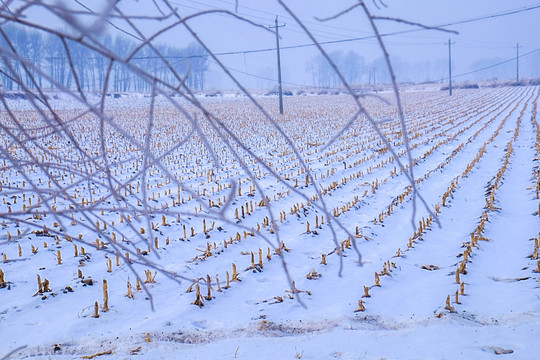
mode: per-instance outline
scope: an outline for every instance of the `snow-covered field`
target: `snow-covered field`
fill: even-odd
[[[232,132],[225,139],[239,138],[248,149],[232,146],[246,165],[245,169],[206,122],[194,127],[164,100],[155,100],[154,122],[148,126],[150,98],[111,98],[106,106],[117,127],[102,124],[65,99],[53,100],[59,115],[71,119],[66,134],[47,130],[46,123],[20,99],[8,102],[22,125],[19,129],[2,110],[3,134],[1,179],[0,300],[0,358],[16,349],[11,358],[68,359],[94,356],[98,359],[329,359],[491,359],[498,353],[501,358],[534,359],[540,354],[540,260],[539,184],[540,128],[537,114],[540,87],[459,90],[451,97],[442,92],[405,92],[403,97],[417,186],[432,215],[418,198],[413,229],[413,190],[404,173],[364,118],[326,149],[322,148],[357,110],[347,95],[285,98],[286,114],[277,121],[296,146],[313,174],[315,186],[281,135],[244,99],[213,100],[206,105]],[[366,107],[377,118],[404,165],[409,164],[393,108],[375,98],[365,98]],[[247,152],[257,155],[293,188],[288,188]],[[315,185],[334,220],[326,218]],[[271,112],[276,99],[260,99]],[[273,230],[269,213],[271,209],[279,232]],[[149,149],[153,156],[150,160],[141,149]],[[155,272],[153,264],[169,272]],[[104,279],[107,285],[107,303],[104,298]]]

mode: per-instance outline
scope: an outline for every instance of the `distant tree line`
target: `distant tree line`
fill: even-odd
[[[329,56],[341,72],[345,78],[351,85],[359,82],[365,70],[365,61],[363,57],[352,51],[345,53],[341,51],[336,51],[329,53]],[[312,74],[314,84],[323,87],[335,87],[341,85],[341,81],[329,63],[323,55],[318,54],[309,61],[306,66],[306,71]]]
[[[15,79],[19,79],[26,86],[31,89],[36,87],[35,81],[40,88],[54,87],[54,82],[68,88],[76,88],[76,82],[69,61],[70,56],[80,85],[85,91],[102,91],[105,83],[106,74],[110,61],[104,56],[74,41],[66,40],[67,50],[61,38],[55,35],[14,25],[3,26],[8,41],[0,35],[0,46],[10,52],[12,45],[19,56],[31,62],[34,68],[27,72],[23,68],[23,64],[2,52],[0,56],[0,72],[1,82],[5,90],[19,90],[20,86]],[[192,44],[182,48],[162,44],[154,46],[166,59],[176,73],[186,78],[186,85],[193,89],[203,90],[208,65],[207,54],[200,45]],[[125,65],[114,62],[106,91],[125,92],[129,91],[146,92],[151,91],[151,85],[142,77],[135,74]],[[174,75],[152,48],[146,46],[139,50],[129,63],[170,83],[174,83]],[[127,56],[139,44],[119,35],[115,37],[104,35],[99,40],[106,47],[120,56]],[[52,78],[53,82],[48,82],[38,69]]]
[[[390,83],[391,81],[384,58],[377,59],[368,64],[362,56],[353,51],[346,52],[340,51],[334,51],[328,54],[332,60],[345,78],[350,84],[365,84]],[[392,57],[391,62],[399,82],[412,82],[416,83],[432,81],[443,78],[447,75],[447,63],[441,60],[433,62],[427,61],[412,64],[402,61],[396,57]],[[318,54],[307,62],[306,71],[312,74],[312,80],[314,85],[322,87],[338,87],[342,85],[340,80],[336,73],[328,61],[320,54]]]
[[[329,52],[329,56],[349,83],[354,85],[359,84],[387,84],[391,82],[385,59],[381,57],[368,64],[361,55],[351,51],[345,53],[341,51]],[[398,82],[403,83],[422,83],[446,81],[448,74],[448,60],[442,59],[432,61],[428,60],[412,63],[404,61],[397,57],[391,57],[392,66]],[[516,78],[516,61],[509,61],[499,58],[489,58],[476,61],[467,69],[473,73],[466,77],[459,77],[460,80],[511,80]],[[334,88],[343,85],[328,61],[319,53],[307,62],[306,71],[312,75],[312,83],[317,86]],[[540,78],[540,53],[534,53],[520,60],[520,73],[522,78]]]

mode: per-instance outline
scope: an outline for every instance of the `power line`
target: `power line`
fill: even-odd
[[[437,26],[434,26],[441,28],[468,23],[494,18],[516,14],[533,10],[540,8],[540,5],[533,5],[517,9],[510,10],[500,13],[487,15],[469,19],[455,21]],[[435,81],[442,81],[454,78],[465,76],[492,68],[515,60],[512,58],[507,60],[478,69],[464,73],[440,79]],[[242,54],[258,53],[274,51],[274,48],[267,48],[265,49],[258,49],[239,51],[235,51],[216,53],[213,54],[219,56]],[[321,42],[318,43],[322,45],[349,42],[373,39],[376,38],[373,34],[369,36]],[[193,58],[209,58],[208,54],[204,55],[176,56],[163,56],[169,59],[180,59],[173,64]],[[225,67],[229,70],[259,79],[276,82],[276,79],[260,76],[229,67]],[[423,28],[419,28],[386,33],[380,35],[386,37],[427,30]],[[281,47],[281,49],[291,49],[315,46],[311,43],[309,44],[303,44]],[[540,48],[536,49],[516,57],[516,60],[520,58],[531,54],[540,50]],[[133,60],[149,59],[158,58],[157,56],[149,56],[145,57],[134,57]],[[305,84],[301,84],[283,81],[283,83],[295,86],[305,86]],[[313,86],[317,88],[332,89],[337,89],[329,87]],[[227,1],[218,0],[222,2],[227,3]],[[190,7],[183,4],[178,4],[183,6]],[[192,9],[199,10],[195,8],[191,7]]]
[[[444,27],[463,24],[487,19],[494,18],[511,15],[523,12],[530,11],[535,9],[540,8],[540,5],[530,5],[532,6],[525,7],[518,9],[512,10],[508,10],[501,13],[483,16],[481,17],[473,18],[465,20],[458,21],[451,23],[439,26],[437,27]]]
[[[504,16],[512,15],[533,10],[540,8],[540,5],[534,5],[515,10],[511,10],[501,13],[488,15],[464,20],[460,20],[440,25],[433,27],[441,28],[468,23]],[[327,45],[341,43],[352,42],[372,39],[376,39],[376,35],[371,35],[367,36],[344,39],[319,42],[320,45]],[[264,48],[262,49],[258,49],[239,51],[233,51],[214,53],[217,56],[223,56],[243,54],[257,53],[273,51],[275,48]],[[381,34],[381,37],[386,37],[393,36],[415,32],[425,31],[427,29],[421,28],[416,29],[411,29],[387,33]],[[286,46],[281,47],[282,50],[286,50],[309,47],[316,46],[312,43],[305,43],[307,44],[302,44]],[[193,55],[185,58],[203,57],[208,55]],[[142,59],[151,58],[153,57],[137,57],[133,59]],[[170,59],[175,57],[166,57]]]
[[[225,68],[231,71],[251,77],[275,83],[277,80],[274,78],[267,77],[258,75],[241,70],[227,66],[223,65]],[[292,85],[290,86],[306,87],[323,89],[328,90],[340,90],[340,88],[336,87],[321,86],[313,85],[309,85],[292,82],[286,81],[282,81],[283,84]],[[208,61],[214,64],[219,65],[218,63],[210,59]]]
[[[338,30],[342,30],[357,33],[360,31],[355,29],[337,26],[326,23],[312,21],[304,19],[300,19],[302,23],[324,28],[326,30],[315,29],[316,32],[324,33],[335,36],[343,36],[342,34],[338,34],[327,31],[328,28],[332,28]],[[272,21],[276,15],[276,13],[270,11],[266,11],[246,6],[242,4],[238,4],[238,9],[247,9],[252,11],[271,16],[269,17],[263,17],[239,11],[235,11],[235,13],[248,17],[259,19],[267,22]],[[292,17],[283,14],[279,14],[281,19],[290,19],[286,26],[293,26],[301,29],[301,26],[297,24]],[[207,4],[194,0],[185,0],[197,4],[216,9],[221,9],[221,7]],[[221,0],[215,0],[223,3],[235,6],[236,8],[237,3]],[[171,3],[183,6],[187,6],[178,2],[170,1]],[[227,16],[224,13],[220,15]],[[362,32],[369,33],[366,30]],[[196,9],[191,7],[189,8]]]
[[[343,30],[351,32],[358,32],[358,30],[329,24],[327,23],[317,22],[301,19],[304,24],[308,24],[312,25],[319,26],[326,28],[333,28],[339,30]],[[275,14],[271,12],[258,9],[246,6],[242,4],[238,4],[238,7],[248,9],[257,12],[270,15],[273,17]],[[222,0],[217,0],[217,1],[231,5],[236,5],[236,4],[228,1]],[[279,15],[285,19],[294,20],[293,18],[285,15]],[[300,26],[293,23],[289,24],[290,25],[294,25],[300,27]]]
[[[475,73],[482,71],[499,66],[516,60],[516,56],[512,58],[508,59],[482,68],[467,72],[456,75],[452,75],[452,78],[461,77]],[[534,53],[538,51],[540,51],[540,47],[536,49],[520,55],[519,54],[518,59],[529,55]],[[446,77],[434,81],[438,82],[441,82],[449,79],[450,78]]]
[[[526,7],[516,10],[510,10],[506,12],[502,13],[483,16],[469,19],[452,22],[440,25],[432,26],[436,28],[441,28],[473,22],[492,18],[505,16],[528,11],[534,10],[540,8],[540,5],[534,5],[532,6]],[[353,38],[323,42],[319,42],[320,46],[321,45],[340,43],[364,40],[369,39],[376,38],[375,34],[370,36]],[[425,31],[427,29],[421,28],[417,29],[412,29],[393,32],[382,34],[381,33],[381,37],[385,37],[392,36],[421,31]],[[290,49],[303,47],[314,46],[314,44],[300,44],[302,45],[297,45],[285,47],[281,47],[284,49]]]
[[[310,30],[315,32],[320,37],[332,39],[339,39],[343,37],[343,34],[338,34],[323,30],[318,29],[314,30]],[[253,19],[257,19],[257,21],[266,22],[273,21],[266,17],[259,16],[240,12],[235,12],[239,15],[242,15],[243,17]],[[173,4],[181,6],[186,8],[201,11],[205,10],[200,8],[173,1],[169,1]],[[193,0],[187,0],[187,1],[212,9],[223,9],[219,7],[207,4]],[[289,28],[284,30],[288,31],[303,34],[305,31],[298,29],[293,29]],[[294,23],[290,22],[285,24],[299,28],[301,27]],[[229,17],[229,15],[222,13],[218,13],[217,16],[225,17]],[[316,23],[303,20],[302,21],[306,23],[316,24]],[[269,12],[262,12],[266,14],[272,14]],[[275,13],[271,18],[275,17]],[[349,31],[355,31],[354,29]]]

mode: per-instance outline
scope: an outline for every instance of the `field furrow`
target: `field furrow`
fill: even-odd
[[[434,91],[402,93],[412,161],[411,169],[393,99],[386,93],[379,94],[390,103],[369,97],[363,100],[396,153],[397,160],[362,116],[333,143],[325,146],[357,111],[352,100],[342,95],[290,97],[291,111],[272,124],[244,99],[203,100],[216,117],[194,124],[164,100],[154,100],[155,122],[148,122],[149,99],[110,101],[109,114],[117,122],[105,126],[70,102],[56,102],[59,116],[72,119],[61,132],[47,131],[46,121],[17,100],[7,102],[10,111],[22,120],[17,124],[2,112],[2,136],[15,139],[3,148],[0,188],[3,240],[0,244],[0,320],[3,339],[0,355],[19,345],[30,345],[20,356],[80,357],[98,346],[126,356],[139,347],[142,355],[158,357],[157,347],[181,348],[194,357],[198,346],[235,353],[236,346],[250,348],[260,341],[290,348],[297,339],[330,356],[330,352],[317,346],[317,341],[337,336],[344,350],[352,329],[364,334],[366,350],[373,339],[389,344],[404,338],[413,347],[418,336],[445,348],[450,354],[460,354],[433,334],[444,331],[449,341],[473,347],[478,358],[489,358],[495,345],[520,351],[538,335],[539,315],[540,229],[538,225],[540,182],[540,126],[538,120],[539,87],[511,87],[457,91],[453,97]],[[415,186],[423,200],[416,196],[406,172],[414,170]],[[491,344],[488,335],[499,327],[504,328]],[[56,354],[52,345],[61,343],[64,353]],[[261,107],[274,104],[261,97]],[[426,351],[421,357],[438,353]],[[462,338],[476,336],[474,342]]]

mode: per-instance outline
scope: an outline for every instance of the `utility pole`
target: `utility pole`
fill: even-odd
[[[455,43],[451,42],[449,38],[448,42],[449,60],[449,94],[451,97],[452,93],[452,67],[451,50],[451,45]]]
[[[516,49],[516,83],[520,82],[519,81],[519,48],[523,46],[518,45],[520,44],[518,42],[515,47]]]
[[[278,17],[276,16],[275,22],[275,26],[269,26],[269,28],[274,29],[275,29],[276,39],[277,56],[278,78],[279,103],[279,110],[280,114],[283,114],[283,107],[282,86],[281,74],[280,53],[279,36],[279,32],[278,28],[286,26],[283,24],[278,26]]]

